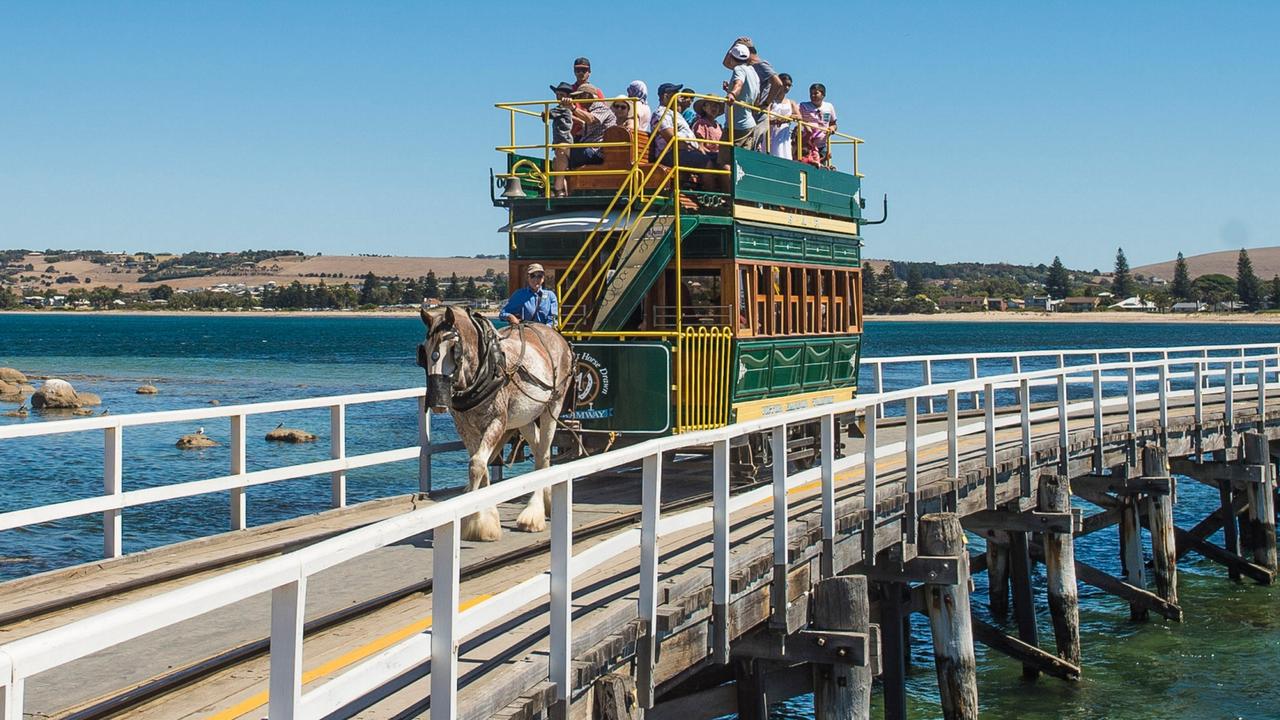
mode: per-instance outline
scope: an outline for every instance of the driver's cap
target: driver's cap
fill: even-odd
[[[537,263],[531,263],[528,267],[525,274],[529,275],[540,272],[545,274],[544,268],[541,264]]]

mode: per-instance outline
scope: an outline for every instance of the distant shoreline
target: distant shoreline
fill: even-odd
[[[1060,323],[1183,323],[1280,324],[1280,313],[1239,314],[1235,313],[1208,313],[1186,314],[1179,313],[1073,312],[980,311],[974,312],[926,314],[881,315],[867,315],[864,319],[869,322],[967,322],[990,323],[1047,322]],[[59,311],[55,310],[0,310],[0,315],[49,316],[191,317],[326,318],[409,318],[418,316],[418,310],[397,309],[381,311],[280,311],[258,312],[98,310]]]

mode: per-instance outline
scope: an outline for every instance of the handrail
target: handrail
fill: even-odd
[[[172,410],[0,426],[0,440],[49,436],[70,433],[101,431],[104,435],[104,491],[102,495],[0,512],[0,531],[98,513],[103,513],[103,557],[110,558],[122,556],[123,509],[225,491],[231,492],[229,515],[232,531],[247,527],[246,489],[251,487],[325,474],[330,475],[331,508],[347,506],[347,472],[355,469],[418,459],[417,492],[432,491],[431,459],[435,454],[465,450],[462,441],[432,443],[429,415],[424,407],[425,387],[394,390],[215,407]],[[218,420],[231,420],[231,467],[227,475],[124,491],[124,428],[171,423]],[[246,419],[253,415],[324,408],[330,411],[330,459],[252,471],[246,470]],[[417,399],[418,444],[360,455],[347,455],[345,424],[347,406],[408,399]]]
[[[572,688],[571,606],[574,579],[625,551],[639,549],[642,557],[637,608],[643,640],[656,634],[657,561],[662,536],[708,523],[715,551],[712,572],[713,603],[728,603],[732,514],[769,497],[774,499],[773,536],[788,538],[788,490],[810,482],[820,482],[822,538],[827,548],[835,538],[835,491],[837,472],[863,467],[863,507],[877,518],[876,458],[889,453],[905,453],[907,495],[917,494],[914,470],[922,447],[946,442],[958,474],[957,439],[984,433],[987,462],[995,462],[998,428],[1022,425],[1021,442],[1013,442],[1022,459],[1032,459],[1032,421],[1057,417],[1058,463],[1066,462],[1070,448],[1070,413],[1092,408],[1096,432],[1101,435],[1104,407],[1126,405],[1129,432],[1138,431],[1138,403],[1158,400],[1159,422],[1167,424],[1170,399],[1192,398],[1196,420],[1203,417],[1205,396],[1222,394],[1227,428],[1235,427],[1233,388],[1244,387],[1252,370],[1259,422],[1265,417],[1269,397],[1280,384],[1280,353],[1248,357],[1253,366],[1235,374],[1238,357],[1167,358],[1061,367],[929,385],[768,416],[730,426],[652,440],[533,472],[337,536],[306,548],[221,574],[0,646],[0,683],[14,701],[8,715],[20,718],[24,680],[44,671],[270,590],[271,594],[270,718],[318,717],[334,709],[335,698],[356,699],[430,660],[432,717],[449,720],[457,717],[458,647],[464,638],[514,611],[548,596],[549,674],[558,701],[569,701]],[[373,655],[354,668],[302,693],[302,613],[308,578],[318,572],[427,531],[433,531],[433,628]],[[459,525],[463,517],[544,488],[552,492],[551,569],[460,611]],[[571,488],[575,479],[642,461],[643,517],[641,531],[626,530],[574,556]],[[746,433],[769,432],[776,448],[784,448],[788,424],[819,422],[821,466],[792,474],[779,465],[770,485],[730,496],[729,447],[733,439]],[[710,446],[713,451],[713,504],[662,518],[659,513],[663,453]],[[948,413],[946,431],[921,436],[913,419],[919,400],[937,396],[949,398],[951,408],[958,393],[981,389],[992,408],[981,421],[960,425],[955,412]],[[865,410],[868,437],[863,452],[835,460],[835,416]],[[910,409],[906,440],[882,446],[876,442],[877,406],[903,400]],[[1030,382],[1050,379],[1056,387],[1056,408],[1032,409]],[[1082,374],[1092,376],[1095,390],[1090,400],[1071,402],[1066,378]],[[911,543],[917,503],[909,502],[891,514],[901,516],[902,542]],[[1195,387],[1174,390],[1171,369],[1192,365]],[[1158,369],[1159,385],[1155,392],[1138,393],[1137,371]],[[727,657],[729,637],[721,617],[712,636],[716,657]],[[1124,390],[1106,397],[1102,373],[1124,370]],[[1019,387],[1016,399],[1001,416],[995,413],[999,387]],[[1206,369],[1220,366],[1225,379],[1221,388],[1202,385]],[[788,564],[786,543],[775,543],[775,563]]]

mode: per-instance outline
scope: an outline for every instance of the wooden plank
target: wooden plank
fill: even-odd
[[[1179,606],[1169,604],[1161,598],[1141,588],[1136,587],[1103,571],[1077,559],[1075,565],[1078,580],[1128,601],[1132,605],[1137,605],[1175,621],[1181,621],[1182,611]]]
[[[1174,532],[1180,557],[1188,552],[1195,552],[1210,560],[1217,562],[1229,568],[1238,576],[1248,577],[1262,584],[1271,584],[1275,578],[1271,571],[1264,567],[1255,564],[1229,551],[1212,544],[1206,540],[1196,537],[1189,532],[1175,527]]]
[[[974,639],[1022,663],[1024,667],[1031,666],[1038,672],[1065,680],[1076,681],[1080,679],[1081,672],[1079,666],[1049,653],[1039,648],[1007,635],[997,628],[973,616],[972,621]]]

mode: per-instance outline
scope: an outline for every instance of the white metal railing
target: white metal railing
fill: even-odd
[[[891,372],[904,374],[907,386],[933,384],[935,371],[939,365],[964,372],[969,379],[976,379],[982,376],[983,365],[1008,365],[995,374],[1022,372],[1024,363],[1040,361],[1053,362],[1056,367],[1065,367],[1069,360],[1082,359],[1099,365],[1106,358],[1120,358],[1129,362],[1145,357],[1202,357],[1234,355],[1243,358],[1251,354],[1280,353],[1280,343],[1253,343],[1248,344],[1183,346],[1169,347],[1127,347],[1037,350],[868,357],[862,359],[859,389],[865,392],[884,393]],[[977,409],[982,401],[978,392],[968,393],[971,407]],[[927,412],[937,411],[933,398],[926,401]]]
[[[230,490],[230,528],[234,530],[246,528],[246,488],[324,474],[330,475],[331,507],[345,507],[348,470],[417,459],[418,491],[431,491],[431,458],[433,454],[464,449],[461,442],[432,443],[429,416],[424,409],[425,388],[410,388],[398,390],[227,406],[129,414],[0,426],[0,440],[49,436],[70,433],[101,432],[103,436],[103,495],[0,513],[0,531],[96,513],[103,514],[103,554],[106,559],[122,555],[122,515],[125,508]],[[217,477],[125,491],[123,465],[125,428],[180,422],[205,422],[222,419],[230,419],[230,474]],[[330,459],[255,471],[247,471],[246,442],[247,417],[252,415],[328,408],[329,412]],[[358,455],[347,455],[346,414],[347,406],[417,399],[418,441],[417,445]]]
[[[1097,430],[1107,407],[1125,407],[1125,427],[1137,431],[1140,403],[1153,403],[1161,422],[1167,422],[1171,400],[1187,401],[1196,418],[1203,418],[1208,396],[1220,396],[1229,428],[1235,417],[1235,395],[1251,378],[1260,418],[1280,381],[1280,353],[1250,357],[1243,369],[1236,358],[1174,358],[1062,367],[910,388],[762,418],[730,426],[657,439],[533,472],[340,535],[305,548],[213,577],[0,646],[0,685],[4,690],[4,720],[20,720],[24,681],[33,675],[267,591],[271,592],[269,714],[271,718],[320,717],[371,693],[410,669],[430,660],[432,716],[443,720],[457,717],[458,647],[465,638],[516,610],[549,595],[549,675],[561,702],[571,694],[571,603],[575,578],[626,551],[640,550],[638,615],[644,644],[654,642],[660,539],[678,531],[709,524],[713,549],[713,603],[723,608],[730,601],[730,528],[734,514],[771,497],[775,565],[787,565],[788,490],[813,481],[820,483],[822,540],[828,550],[836,538],[835,495],[837,473],[857,467],[863,468],[863,506],[875,518],[877,499],[876,458],[904,452],[906,504],[900,515],[904,543],[914,543],[919,452],[924,447],[945,442],[950,450],[949,474],[957,476],[960,438],[981,434],[988,462],[996,458],[998,428],[1021,428],[1014,446],[1030,461],[1034,422],[1055,418],[1060,459],[1064,461],[1070,438],[1069,415],[1091,412]],[[308,580],[313,574],[428,530],[433,532],[433,627],[372,656],[351,669],[302,693],[302,619]],[[550,569],[461,611],[459,524],[468,514],[545,488],[552,491]],[[642,527],[624,531],[575,555],[572,550],[573,481],[636,461],[642,464]],[[813,422],[820,424],[820,466],[791,474],[777,461],[771,484],[731,496],[729,485],[729,444],[737,435],[768,432],[777,456],[782,458],[788,425]],[[663,517],[660,504],[664,452],[712,447],[712,504]],[[865,450],[836,460],[835,417],[854,411],[867,415]],[[905,439],[899,443],[877,444],[877,408],[905,401]],[[922,435],[917,424],[920,402],[945,397],[948,411],[944,429]],[[979,392],[988,400],[982,419],[960,424],[955,402],[959,393]],[[724,612],[715,614],[714,656],[727,659],[729,641]],[[642,703],[651,704],[652,666],[637,663]],[[1055,402],[1044,408],[1032,402],[1033,386],[1051,387]],[[1073,402],[1068,389],[1076,381],[1089,381],[1093,393]],[[1152,372],[1157,379],[1154,391],[1140,392],[1138,379]],[[864,541],[864,563],[874,564],[876,547]],[[786,573],[775,573],[776,582],[785,582]],[[1222,376],[1221,386],[1205,379]],[[785,598],[785,587],[771,595]]]

